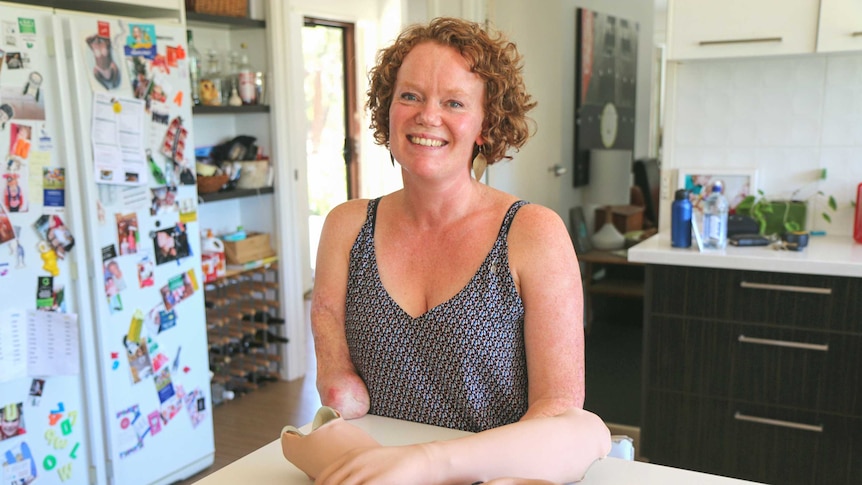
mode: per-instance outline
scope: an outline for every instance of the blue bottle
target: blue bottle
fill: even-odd
[[[675,192],[675,199],[672,204],[671,225],[671,243],[672,247],[687,248],[691,247],[692,231],[691,225],[692,213],[692,206],[688,196],[688,191],[684,189],[680,189]]]

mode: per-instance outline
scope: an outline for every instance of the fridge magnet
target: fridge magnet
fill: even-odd
[[[16,403],[9,403],[0,408],[0,441],[12,438],[26,434],[23,412],[24,412],[23,401]]]
[[[53,276],[59,276],[60,270],[57,261],[58,258],[56,252],[44,241],[39,241],[37,247],[40,252],[40,256],[43,261],[43,264],[42,268],[47,271]]]
[[[92,70],[91,84],[94,90],[113,90],[119,87],[122,82],[122,78],[121,73],[114,59],[114,53],[110,36],[110,27],[107,22],[99,21],[99,33],[88,36],[85,40],[85,51],[88,62]]]
[[[0,130],[5,130],[7,123],[14,117],[15,113],[14,109],[9,103],[0,104]]]
[[[120,248],[119,255],[135,254],[138,249],[138,221],[136,213],[120,214],[115,214],[117,228],[117,234]]]
[[[200,388],[196,388],[184,397],[185,405],[192,423],[193,428],[195,428],[206,419],[206,402],[202,391]]]
[[[149,64],[145,58],[140,56],[126,58],[131,78],[133,96],[138,99],[148,100],[153,84],[149,70]],[[150,108],[145,104],[145,110]]]
[[[111,280],[111,285],[117,292],[121,292],[127,287],[123,277],[123,273],[117,258],[113,258],[104,262],[104,273],[106,289],[108,288],[108,280]]]
[[[36,308],[40,310],[46,308],[52,308],[54,299],[53,296],[53,277],[47,276],[39,276],[38,278],[36,298]]]
[[[117,412],[116,417],[117,428],[115,432],[117,447],[120,451],[118,456],[122,459],[136,452],[143,448],[143,438],[149,431],[149,427],[147,421],[143,419],[140,410],[139,405],[135,404],[124,410]]]
[[[16,238],[16,232],[13,227],[4,207],[0,207],[0,245],[10,241],[14,241]],[[10,255],[14,255],[14,251],[10,251]]]
[[[163,422],[166,424],[172,420],[183,408],[183,399],[185,394],[181,385],[174,385],[171,380],[169,369],[165,368],[155,379],[159,398],[161,402],[160,411]]]
[[[167,213],[176,213],[179,207],[176,199],[177,193],[177,186],[164,186],[151,189],[152,197],[150,211],[150,215],[161,215]]]
[[[156,335],[175,326],[176,324],[176,314],[174,310],[166,310],[164,303],[159,303],[147,313],[145,321],[149,334]]]
[[[29,393],[30,401],[31,405],[34,407],[38,407],[44,390],[45,383],[44,379],[36,378],[32,380]]]
[[[153,374],[152,364],[146,342],[140,341],[133,341],[124,336],[123,339],[123,344],[126,349],[130,368],[130,375],[132,384],[136,384],[142,380],[151,377]]]
[[[71,250],[74,245],[74,239],[69,230],[62,220],[59,215],[41,215],[33,225],[44,241],[48,242],[59,258],[64,259],[67,252]]]
[[[36,480],[38,472],[36,463],[29,446],[26,440],[6,450],[0,456],[0,469],[2,469],[3,484],[28,485],[32,483]]]
[[[137,269],[139,285],[140,288],[150,287],[154,285],[154,264],[152,260],[149,256],[146,256],[137,263]]]
[[[32,129],[29,125],[17,123],[12,123],[10,130],[10,159],[6,164],[12,164],[13,160],[17,160],[19,166],[29,158],[31,147],[32,146],[31,139]],[[11,166],[6,168],[11,170]]]
[[[148,414],[147,418],[149,425],[149,435],[154,436],[160,432],[162,427],[161,424],[161,417],[159,411],[153,411]]]
[[[170,310],[179,303],[192,295],[198,288],[193,269],[188,271],[179,275],[170,278],[167,284],[160,289],[164,302],[166,310]]]
[[[22,179],[22,174],[8,172],[3,174],[3,178],[4,186],[2,190],[3,196],[3,205],[6,210],[11,213],[28,212],[28,199],[25,193],[24,186],[24,182]]]
[[[157,50],[155,26],[152,24],[130,24],[131,31],[126,39],[126,44],[124,47],[124,52],[126,57],[140,56],[149,59],[153,59],[156,55]]]
[[[182,223],[178,223],[173,227],[156,231],[153,237],[153,243],[155,247],[155,261],[157,265],[173,261],[178,260],[191,254],[186,229],[186,225]]]
[[[65,169],[61,167],[42,167],[43,197],[43,206],[54,208],[61,208],[65,206]]]
[[[5,57],[6,67],[9,69],[20,69],[24,68],[24,61],[21,52],[6,52]]]
[[[41,85],[43,81],[43,76],[38,71],[32,71],[28,76],[28,80],[23,89],[23,95],[32,97],[34,100],[39,101],[40,97],[40,91]]]

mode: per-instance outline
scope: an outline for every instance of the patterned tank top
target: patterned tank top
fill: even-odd
[[[411,317],[391,297],[380,280],[374,247],[374,229],[379,198],[369,201],[367,218],[351,250],[346,301],[346,337],[352,361],[369,390],[371,414],[476,432],[518,421],[528,409],[527,372],[524,339],[524,308],[509,268],[507,237],[512,220],[525,201],[515,202],[507,212],[493,247],[470,282],[453,297],[416,318]]]

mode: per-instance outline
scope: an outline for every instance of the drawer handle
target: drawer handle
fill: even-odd
[[[779,42],[783,41],[783,37],[766,37],[764,38],[733,39],[723,40],[717,40],[699,41],[699,46],[722,45],[729,44],[752,43]]]
[[[737,411],[733,418],[740,421],[744,421],[757,423],[797,429],[822,433],[824,428],[823,425],[812,425],[787,421],[773,419],[747,415],[741,413]]]
[[[829,348],[829,344],[815,344],[782,340],[766,339],[747,337],[744,335],[739,335],[738,340],[739,342],[746,343],[794,348],[799,349],[814,350],[828,352]]]
[[[740,287],[742,288],[766,290],[771,290],[804,293],[828,295],[832,295],[832,289],[830,288],[807,287],[803,286],[782,285],[758,283],[744,281],[740,281]]]

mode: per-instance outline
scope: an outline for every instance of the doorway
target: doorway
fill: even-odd
[[[341,203],[359,196],[359,166],[356,86],[354,25],[349,23],[306,17],[302,33],[303,60],[305,69],[304,85],[307,128],[306,150],[309,217],[309,245],[312,274],[315,268],[318,243],[324,219],[331,209]]]

